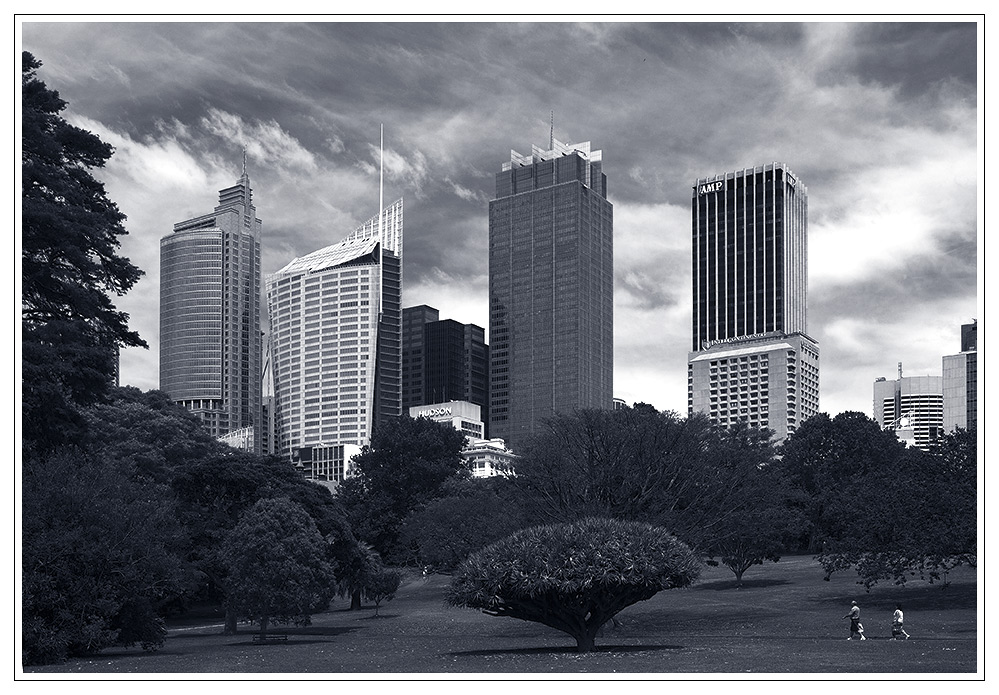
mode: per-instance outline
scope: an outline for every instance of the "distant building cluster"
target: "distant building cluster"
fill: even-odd
[[[900,440],[909,446],[927,450],[942,436],[957,429],[977,429],[977,322],[961,325],[961,353],[942,357],[942,376],[931,375],[903,376],[902,363],[898,367],[898,379],[890,381],[881,376],[874,383],[874,418],[883,429],[894,431]]]
[[[332,486],[350,474],[351,460],[369,442],[375,426],[407,414],[449,424],[467,435],[465,457],[475,477],[514,473],[517,450],[524,447],[546,417],[575,410],[629,407],[613,395],[613,211],[600,152],[587,143],[567,144],[551,138],[546,148],[533,146],[529,157],[513,151],[496,176],[495,198],[489,203],[489,345],[484,328],[440,317],[438,309],[425,305],[403,308],[403,200],[390,204],[340,240],[291,261],[261,282],[261,220],[256,217],[246,165],[235,186],[222,190],[213,212],[181,222],[161,242],[160,335],[160,388],[199,417],[213,435],[235,447],[282,456],[309,478]],[[807,332],[807,189],[785,164],[776,162],[696,180],[691,193],[692,340],[687,359],[688,415],[703,414],[719,427],[739,425],[771,429],[780,442],[819,410],[819,345]],[[921,447],[953,428],[974,426],[977,403],[976,325],[962,327],[962,352],[943,358],[943,375],[875,382],[875,418]],[[268,334],[262,333],[261,287],[265,287]]]

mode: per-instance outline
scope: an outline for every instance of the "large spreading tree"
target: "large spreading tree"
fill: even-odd
[[[628,606],[651,597],[661,591],[689,586],[700,573],[700,560],[688,547],[664,529],[646,524],[601,518],[590,518],[567,524],[545,525],[522,530],[470,556],[455,573],[446,598],[450,605],[477,608],[489,615],[511,617],[543,624],[571,635],[576,641],[578,652],[592,652],[599,628]]]
[[[103,167],[114,150],[93,134],[69,123],[60,115],[67,103],[35,76],[41,64],[31,53],[22,52],[22,227],[21,231],[23,436],[26,444],[42,450],[73,442],[81,430],[77,406],[101,400],[107,392],[119,347],[146,345],[137,333],[128,328],[128,315],[115,308],[112,297],[126,293],[142,275],[141,271],[118,253],[126,219],[91,171]]]

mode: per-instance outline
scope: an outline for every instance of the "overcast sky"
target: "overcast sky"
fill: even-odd
[[[960,325],[981,317],[977,291],[980,159],[976,23],[914,23],[452,23],[166,23],[24,22],[21,45],[43,63],[38,76],[69,103],[64,117],[115,146],[115,155],[99,176],[128,220],[121,251],[146,273],[134,289],[116,302],[150,347],[123,351],[120,381],[146,390],[158,387],[159,240],[179,221],[213,211],[219,190],[234,184],[241,171],[244,145],[257,214],[263,221],[262,272],[271,274],[292,259],[338,241],[378,211],[378,124],[385,129],[385,203],[405,198],[404,305],[430,304],[446,318],[488,327],[488,202],[494,195],[494,176],[513,149],[529,155],[532,144],[547,145],[552,111],[556,139],[602,150],[615,233],[615,396],[686,414],[686,363],[691,331],[690,192],[696,178],[782,161],[809,189],[809,333],[820,345],[820,409],[831,414],[853,409],[872,415],[873,380],[894,377],[901,361],[906,375],[940,375],[942,356],[960,352]]]

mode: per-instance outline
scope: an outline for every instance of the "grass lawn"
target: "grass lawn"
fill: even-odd
[[[744,587],[736,588],[733,574],[723,567],[706,567],[699,581],[690,589],[667,591],[622,611],[615,627],[608,624],[593,653],[577,655],[572,638],[539,624],[489,616],[477,611],[444,607],[442,594],[450,578],[439,576],[405,582],[394,601],[383,603],[377,618],[372,607],[350,613],[340,601],[305,628],[278,626],[273,631],[289,635],[287,642],[253,643],[250,624],[241,625],[241,634],[225,637],[218,622],[175,621],[161,650],[108,650],[95,658],[73,660],[61,665],[27,669],[24,674],[281,674],[634,674],[953,674],[959,678],[973,678],[985,668],[978,662],[976,570],[962,567],[951,574],[949,586],[913,581],[903,587],[880,585],[867,594],[852,573],[839,573],[824,582],[821,567],[808,555],[755,567],[744,575]],[[859,602],[868,641],[848,641],[849,621],[843,618],[853,599]],[[909,641],[890,640],[890,622],[896,601],[903,604]]]

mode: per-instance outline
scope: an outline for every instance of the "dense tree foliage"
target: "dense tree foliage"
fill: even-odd
[[[29,450],[24,459],[23,511],[25,663],[55,660],[116,644],[156,644],[165,611],[181,609],[193,603],[224,606],[229,571],[220,551],[227,535],[249,509],[261,499],[288,498],[306,512],[322,536],[328,563],[337,570],[358,550],[344,513],[328,489],[303,479],[286,461],[234,450],[204,433],[196,418],[158,392],[142,393],[133,388],[111,389],[108,401],[80,409],[81,420],[88,427],[75,446],[46,457]],[[115,565],[116,552],[131,552],[135,546],[157,560],[134,565],[150,574],[162,572],[154,591],[140,591],[141,585],[126,572],[81,572],[80,563],[97,568]],[[93,632],[100,619],[105,626],[102,639],[88,639],[86,649],[77,645],[71,629]],[[87,618],[98,594],[108,594],[97,618]],[[236,613],[229,610],[226,622],[229,633],[236,630]],[[132,519],[133,531],[120,532],[125,520]],[[117,603],[133,593],[132,601]],[[111,540],[121,535],[120,546]]]
[[[453,427],[422,418],[403,417],[392,423],[381,425],[374,433],[371,444],[354,458],[354,473],[338,486],[337,497],[347,511],[350,524],[358,538],[370,544],[386,561],[401,563],[407,560],[405,549],[400,546],[399,535],[405,519],[417,508],[438,497],[447,481],[469,478],[469,468],[461,457],[465,436]]]
[[[22,55],[22,226],[21,230],[23,435],[26,445],[46,450],[75,441],[83,429],[77,406],[102,399],[110,385],[118,349],[122,346],[145,346],[144,341],[127,326],[128,315],[116,309],[111,296],[125,294],[141,276],[141,271],[118,253],[125,218],[90,171],[104,166],[113,149],[90,132],[71,125],[60,115],[67,103],[35,76],[41,63],[26,51]]]
[[[779,465],[790,484],[804,492],[807,498],[806,514],[809,524],[807,537],[803,539],[804,549],[810,552],[819,552],[830,539],[842,534],[857,512],[847,490],[851,489],[869,473],[893,464],[905,453],[905,447],[892,432],[883,431],[874,420],[859,412],[843,412],[832,418],[823,413],[809,418],[782,444]]]
[[[443,495],[414,511],[403,524],[400,537],[401,547],[405,548],[411,563],[435,572],[449,572],[456,568],[468,555],[530,524],[517,498],[517,490],[510,479],[503,477],[473,479],[453,482],[442,489]]]
[[[824,550],[817,557],[828,573],[853,568],[867,589],[883,579],[900,584],[913,577],[935,581],[961,563],[976,564],[977,555],[975,466],[972,447],[969,466],[950,467],[939,451],[926,453],[916,449],[908,449],[895,459],[884,462],[843,486],[841,495],[831,507],[841,520],[825,538]],[[969,441],[962,433],[947,436],[945,445],[950,452],[960,449],[960,440]]]
[[[237,614],[258,622],[261,636],[265,636],[269,622],[305,625],[310,624],[311,614],[325,609],[331,598],[335,580],[325,540],[312,519],[303,509],[286,498],[260,500],[246,512],[224,541],[221,551],[222,560],[228,571],[226,579],[226,602]]]
[[[190,576],[180,559],[184,542],[183,533],[175,517],[171,497],[164,487],[137,477],[131,463],[96,457],[79,451],[64,450],[25,460],[22,469],[22,608],[23,660],[25,664],[58,661],[70,656],[92,654],[112,645],[154,647],[162,643],[165,632],[159,610],[165,600],[181,593]]]
[[[689,419],[639,403],[633,408],[610,411],[581,411],[548,419],[544,432],[532,440],[518,464],[516,480],[530,515],[547,520],[566,521],[595,516],[647,522],[670,529],[681,540],[705,555],[717,554],[731,558],[736,567],[778,557],[784,546],[785,530],[796,523],[797,516],[782,517],[780,512],[791,494],[782,478],[769,469],[775,454],[770,431],[739,426],[728,429],[712,428],[707,420],[698,416]],[[780,521],[780,529],[767,527],[767,536],[750,543],[745,530],[752,523],[765,524],[767,518]],[[768,512],[766,504],[778,505]]]
[[[900,583],[913,576],[934,579],[954,565],[975,560],[977,549],[977,454],[974,434],[961,430],[947,436],[930,452],[904,448],[892,431],[883,431],[873,420],[860,413],[847,412],[831,418],[823,414],[811,418],[783,444],[779,466],[804,495],[804,507],[809,523],[806,549],[819,553],[818,558],[827,572],[854,568],[867,588],[884,579]]]
[[[480,609],[490,615],[512,617],[541,623],[575,637],[579,652],[593,651],[595,637],[600,627],[629,605],[648,599],[663,590],[689,586],[699,574],[700,562],[691,550],[664,529],[645,524],[592,517],[567,524],[554,524],[525,529],[472,555],[462,564],[452,580],[447,596],[448,604]]]

